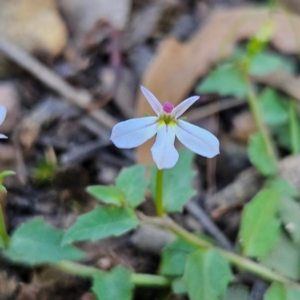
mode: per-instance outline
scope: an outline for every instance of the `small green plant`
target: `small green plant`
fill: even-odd
[[[122,148],[137,147],[156,134],[156,141],[151,149],[155,164],[149,168],[150,178],[146,176],[146,166],[136,165],[122,170],[112,186],[89,186],[86,191],[100,202],[93,210],[80,216],[68,230],[56,229],[48,225],[40,218],[35,218],[15,229],[10,238],[6,231],[2,210],[0,210],[0,246],[5,257],[13,262],[33,266],[49,264],[63,271],[92,280],[92,289],[98,300],[132,300],[134,287],[143,286],[169,288],[174,294],[188,295],[191,300],[215,300],[248,299],[249,293],[247,287],[236,282],[232,266],[235,270],[249,272],[269,282],[270,286],[264,296],[264,300],[287,300],[300,299],[299,247],[300,243],[299,198],[297,191],[278,175],[278,155],[277,146],[284,146],[294,154],[300,154],[300,126],[295,105],[292,99],[285,99],[273,89],[267,88],[260,92],[250,79],[251,75],[263,75],[282,68],[292,71],[291,66],[284,58],[266,51],[266,46],[272,33],[272,23],[266,22],[244,50],[238,50],[230,60],[218,66],[196,89],[200,92],[216,92],[222,95],[234,95],[238,97],[246,97],[259,131],[251,137],[248,147],[249,156],[253,164],[266,179],[265,187],[244,208],[238,236],[239,252],[233,253],[218,247],[205,236],[191,233],[173,221],[168,214],[182,211],[184,206],[196,192],[191,185],[196,172],[192,169],[193,153],[188,150],[177,151],[174,146],[175,136],[188,148],[194,152],[209,158],[213,157],[219,153],[219,143],[217,138],[210,133],[179,118],[199,97],[191,97],[175,107],[170,103],[161,104],[147,89],[142,88],[143,93],[157,115],[121,122],[114,127],[111,138],[115,145]],[[178,238],[163,249],[158,274],[136,274],[120,265],[107,272],[76,262],[82,260],[85,254],[72,244],[81,241],[96,241],[112,237],[117,237],[137,228],[142,224],[148,224],[166,229],[175,234]],[[56,167],[55,164],[44,161],[37,167],[35,177],[43,181],[51,179]],[[156,217],[146,216],[137,209],[143,203],[148,188],[156,207]],[[5,172],[0,175],[1,192],[6,192],[1,182],[4,177],[13,173]]]

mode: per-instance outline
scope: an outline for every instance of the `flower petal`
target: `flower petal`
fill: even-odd
[[[0,134],[0,139],[7,139],[7,136],[6,136],[2,134]]]
[[[180,142],[184,145],[189,149],[194,152],[205,157],[211,158],[219,154],[219,142],[217,138],[212,134],[208,131],[184,121],[178,119],[176,130],[176,135]]]
[[[152,147],[151,150],[153,158],[159,170],[160,169],[168,169],[174,167],[178,160],[179,155],[174,145],[175,135],[175,126],[171,125],[167,125],[163,124],[164,125],[160,125],[158,129],[156,141]]]
[[[148,102],[154,111],[158,116],[161,114],[162,110],[162,106],[160,102],[158,100],[149,90],[142,86],[141,85],[141,90]]]
[[[6,116],[7,111],[6,108],[2,105],[0,105],[0,125],[2,124]]]
[[[115,125],[112,130],[111,139],[115,146],[121,148],[127,149],[136,147],[142,144],[156,134],[157,130],[157,117],[145,117],[141,118],[136,118],[121,122]]]
[[[200,98],[200,96],[193,96],[183,101],[175,107],[172,113],[175,117],[176,118],[180,117],[184,112]]]

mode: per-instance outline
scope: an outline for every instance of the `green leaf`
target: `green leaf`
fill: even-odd
[[[119,236],[127,232],[132,229],[136,228],[138,224],[138,220],[134,212],[131,208],[115,207],[108,207],[103,206],[95,208],[93,211],[80,216],[79,217],[73,226],[68,229],[63,239],[63,244],[71,243],[75,241],[79,241],[88,240],[94,241],[102,239],[113,236]]]
[[[185,281],[188,291],[189,297],[193,300],[218,300],[225,294],[227,286],[232,279],[232,275],[228,261],[223,257],[221,253],[214,249],[206,250],[201,249],[189,255],[186,264],[183,280]]]
[[[277,171],[277,166],[273,159],[269,156],[265,142],[261,133],[254,133],[250,138],[248,148],[248,152],[250,159],[252,163],[260,172],[261,173],[266,176],[275,175]]]
[[[252,257],[260,257],[265,255],[274,247],[278,240],[280,231],[279,229],[280,225],[276,217],[277,212],[279,207],[280,195],[276,189],[265,189],[256,195],[245,207],[243,211],[239,235],[240,240],[243,250],[243,254]]]
[[[295,288],[284,285],[283,284],[274,282],[271,286],[267,291],[264,297],[264,300],[299,300],[300,298],[300,290]]]
[[[132,300],[133,294],[133,284],[131,281],[131,272],[121,266],[118,266],[108,273],[100,272],[95,276],[94,276],[92,289],[95,294],[99,300]]]
[[[292,139],[290,127],[288,123],[280,126],[273,127],[273,130],[277,138],[278,142],[279,145],[291,151],[294,147],[292,144]],[[300,127],[300,123],[297,119],[298,127]],[[297,146],[300,147],[300,144]]]
[[[113,204],[119,206],[120,206],[125,203],[125,194],[116,187],[112,186],[105,186],[97,185],[95,186],[89,186],[87,189],[88,192],[98,200],[99,200],[104,203],[109,204]]]
[[[172,169],[168,169],[164,170],[163,175],[163,203],[165,211],[170,213],[173,212],[178,212],[182,210],[185,203],[195,194],[195,190],[191,187],[192,180],[195,175],[195,171],[192,168],[192,163],[194,156],[192,152],[186,149],[180,149],[179,152],[179,159],[176,165]],[[151,174],[150,189],[153,197],[155,197],[156,179],[156,166],[153,165],[151,168]]]
[[[4,171],[0,173],[0,182],[2,182],[2,181],[5,177],[12,176],[16,174],[14,171],[12,171],[6,170],[8,171]]]
[[[292,239],[295,243],[300,243],[300,205],[292,199],[288,197],[282,197],[281,202],[279,213],[281,221],[285,226],[286,231],[288,232]]]
[[[262,51],[255,55],[250,64],[249,69],[250,74],[258,76],[262,75],[266,75],[275,71],[280,70],[284,70],[289,72],[293,71],[293,65],[285,58],[276,54],[270,52],[264,51]]]
[[[270,125],[277,126],[281,125],[287,122],[288,120],[288,111],[287,106],[285,102],[274,89],[268,88],[267,88],[259,95],[259,100],[265,122]]]
[[[185,283],[182,278],[175,278],[177,279],[173,280],[172,285],[172,289],[173,293],[178,295],[187,294],[187,287]]]
[[[126,196],[126,200],[129,205],[134,208],[141,204],[144,199],[144,195],[148,185],[148,183],[145,177],[145,166],[141,165],[135,165],[135,166],[123,169],[116,180],[116,185],[119,189],[123,191]]]
[[[0,192],[4,192],[6,193],[7,191],[5,187],[2,183],[4,178],[10,176],[17,174],[13,171],[6,170],[8,171],[4,171],[0,173]]]
[[[0,249],[4,249],[5,248],[5,244],[1,236],[0,237]]]
[[[84,253],[73,246],[69,245],[62,247],[61,243],[63,236],[63,231],[52,227],[47,224],[40,218],[36,218],[19,226],[13,234],[10,240],[9,247],[4,251],[4,255],[10,260],[30,265],[36,265],[48,263],[56,263],[65,260],[76,260],[84,258]]]
[[[163,248],[160,267],[160,273],[164,275],[171,276],[180,276],[183,274],[187,257],[192,252],[196,251],[197,247],[192,245],[181,239],[177,239]]]
[[[7,192],[7,191],[5,187],[5,185],[4,187],[1,183],[0,185],[0,192]]]
[[[236,284],[229,287],[224,298],[224,300],[245,300],[249,299],[249,290],[247,286],[240,284]]]
[[[287,196],[290,197],[295,198],[299,196],[297,189],[294,187],[286,180],[285,179],[276,177],[277,178],[272,178],[268,180],[267,179],[266,186],[270,188],[274,188],[278,190],[283,196]]]
[[[296,280],[300,280],[300,262],[299,247],[299,243],[298,245],[292,242],[284,232],[281,232],[280,237],[278,242],[272,250],[267,256],[260,259],[261,263],[265,266],[289,278]]]
[[[239,68],[237,63],[224,63],[220,65],[206,77],[196,89],[196,93],[217,93],[223,96],[233,95],[239,98],[242,98],[246,96],[248,91],[248,86],[245,77]]]

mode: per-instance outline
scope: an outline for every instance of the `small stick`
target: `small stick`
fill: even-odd
[[[208,233],[217,240],[221,247],[227,250],[232,251],[234,250],[232,244],[213,222],[211,219],[202,208],[193,201],[191,201],[186,204],[185,208],[193,217],[199,221],[199,222]]]
[[[85,110],[88,110],[89,105],[92,103],[92,95],[88,91],[81,89],[76,89],[70,85],[59,76],[40,62],[35,58],[23,50],[7,39],[0,35],[0,51],[15,63],[20,66],[31,74],[47,86],[55,91],[67,100],[72,103]],[[118,122],[103,110],[97,110],[89,113],[91,116],[106,127],[110,129]]]

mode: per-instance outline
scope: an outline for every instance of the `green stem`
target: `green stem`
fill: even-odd
[[[216,247],[210,243],[200,238],[189,232],[174,222],[173,220],[166,216],[163,218],[151,218],[139,213],[139,218],[144,222],[156,226],[162,227],[169,230],[189,243],[196,246],[200,248],[212,248],[216,249],[222,253],[226,257],[230,263],[239,268],[250,272],[266,280],[270,281],[274,281],[295,286],[300,288],[300,285],[293,281],[253,261],[245,257],[239,255]]]
[[[102,271],[96,268],[69,261],[63,261],[55,265],[60,270],[70,274],[82,277],[92,278],[98,273]],[[142,274],[134,273],[130,276],[132,281],[135,286],[140,286],[163,287],[167,287],[171,285],[171,280],[163,276],[158,275]]]
[[[292,154],[295,155],[300,154],[300,135],[299,137],[300,131],[298,123],[296,110],[296,106],[293,100],[291,100],[289,106],[289,122],[291,142],[292,150]]]
[[[3,241],[5,247],[7,247],[9,243],[9,237],[7,233],[4,217],[1,202],[0,204],[0,237]]]
[[[163,198],[163,170],[161,170],[157,169],[156,180],[156,200],[155,198],[156,212],[157,216],[160,217],[164,215]]]
[[[267,128],[266,127],[263,120],[262,115],[256,94],[250,81],[249,79],[248,82],[248,90],[247,97],[250,109],[257,127],[259,131],[263,138],[268,155],[273,161],[275,166],[278,165],[276,152]]]

